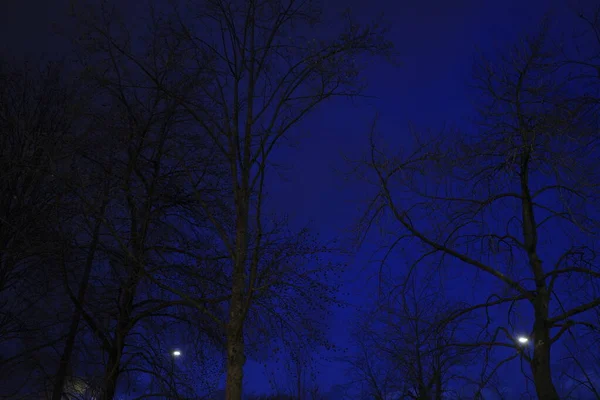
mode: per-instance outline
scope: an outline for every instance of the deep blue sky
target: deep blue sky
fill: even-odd
[[[354,13],[368,19],[383,14],[392,27],[391,34],[402,65],[398,67],[379,62],[370,63],[366,73],[369,85],[368,94],[375,98],[352,103],[340,100],[327,104],[302,123],[302,137],[297,148],[278,155],[291,169],[285,173],[286,182],[280,181],[270,188],[271,201],[291,216],[293,223],[299,226],[309,222],[325,238],[343,235],[345,229],[351,228],[358,216],[359,201],[364,198],[364,185],[357,181],[345,180],[341,171],[347,169],[343,156],[356,158],[362,155],[367,145],[367,133],[375,113],[379,113],[379,129],[393,145],[401,146],[407,141],[408,123],[436,130],[446,123],[463,124],[471,116],[473,96],[468,87],[476,47],[488,53],[514,43],[523,33],[535,31],[545,11],[552,11],[568,32],[572,30],[571,23],[578,21],[568,5],[577,3],[559,0],[505,0],[501,1],[465,0],[399,0],[343,1],[327,1],[328,12],[350,5]],[[67,4],[68,0],[5,0],[0,15],[0,49],[14,53],[35,55],[41,51],[52,52],[58,42],[49,35],[53,24],[61,25],[61,5]],[[360,307],[373,293],[377,265],[369,262],[375,246],[368,244],[351,261],[345,284],[345,300]],[[348,308],[336,313],[331,326],[332,335],[339,347],[347,347],[348,326],[355,312]],[[338,362],[323,363],[319,376],[320,382],[325,389],[344,380],[343,368]],[[269,390],[267,378],[260,367],[250,363],[247,372],[247,390]],[[589,0],[580,3],[591,5],[595,2]],[[472,290],[466,286],[455,290]]]

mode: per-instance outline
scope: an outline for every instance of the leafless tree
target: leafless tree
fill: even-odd
[[[422,274],[417,278],[414,274],[400,286],[393,284],[394,280],[388,279],[386,284],[380,288],[381,293],[373,308],[364,313],[356,325],[353,335],[357,351],[346,358],[349,373],[360,395],[382,400],[394,398],[432,400],[452,398],[453,391],[457,384],[464,385],[460,378],[464,375],[464,367],[472,363],[475,355],[473,351],[454,346],[460,335],[459,326],[466,327],[465,320],[448,320],[447,316],[452,313],[453,306],[440,294],[442,287]]]
[[[592,105],[591,111],[597,114],[600,100],[600,8],[593,4],[591,8],[580,8],[573,10],[580,23],[575,35],[560,43],[556,47],[559,57],[558,66],[571,83],[579,88],[578,94],[580,103]],[[572,399],[581,398],[600,398],[600,387],[598,383],[600,372],[597,368],[599,360],[595,353],[587,351],[596,346],[600,337],[600,319],[598,319],[598,307],[593,310],[594,317],[585,320],[585,324],[579,326],[577,330],[569,329],[565,334],[565,341],[563,353],[558,369],[562,391],[564,398]],[[587,257],[594,257],[593,253],[588,251]]]
[[[481,117],[472,132],[445,132],[434,139],[416,135],[414,148],[402,155],[389,154],[372,134],[367,165],[378,191],[363,222],[365,229],[378,222],[401,232],[393,240],[392,248],[406,241],[421,245],[423,254],[415,265],[435,259],[447,267],[461,268],[466,279],[478,279],[497,288],[480,303],[474,303],[454,316],[479,311],[485,331],[472,345],[511,349],[504,360],[521,359],[529,364],[528,377],[533,381],[539,399],[559,399],[552,371],[551,347],[559,344],[565,333],[574,332],[587,325],[591,311],[600,304],[600,299],[596,294],[599,274],[596,253],[599,181],[597,106],[588,100],[559,68],[558,60],[547,40],[548,28],[543,28],[541,34],[529,38],[513,48],[508,55],[484,59],[476,66],[475,83],[482,96],[477,100]],[[517,342],[518,333],[529,336],[528,346]],[[508,313],[507,324],[499,322],[500,309]]]
[[[0,345],[3,349],[0,359],[1,394],[17,398],[21,395],[30,396],[45,378],[46,370],[54,360],[53,347],[62,340],[65,319],[62,312],[67,304],[59,289],[60,253],[64,240],[56,226],[68,216],[69,210],[64,208],[65,184],[66,178],[64,164],[68,162],[74,139],[74,127],[78,120],[77,94],[60,64],[37,64],[29,63],[18,65],[3,63],[0,67],[0,289]]]
[[[110,44],[110,51],[142,70],[155,87],[182,106],[195,123],[194,129],[210,139],[214,152],[210,155],[224,162],[226,197],[220,197],[206,191],[196,190],[196,200],[221,242],[214,247],[227,257],[223,264],[228,302],[227,316],[224,321],[227,343],[227,399],[241,399],[243,368],[247,354],[244,338],[247,321],[264,317],[258,313],[252,318],[253,307],[260,294],[265,300],[272,292],[284,297],[294,294],[310,298],[307,294],[312,285],[322,287],[316,275],[324,269],[305,263],[298,265],[299,260],[316,254],[322,246],[314,246],[307,252],[287,248],[295,236],[282,237],[278,223],[272,224],[268,210],[264,210],[265,182],[271,154],[299,121],[324,101],[332,97],[358,95],[363,86],[358,78],[363,55],[388,53],[389,44],[383,40],[381,29],[375,26],[361,27],[349,20],[345,30],[333,38],[313,33],[321,13],[310,1],[222,1],[190,2],[163,20],[162,28],[154,41],[172,54],[185,55],[175,73],[192,93],[175,89],[124,45],[112,39],[112,32],[102,28],[95,31]],[[277,257],[277,253],[291,253],[293,257],[285,262]],[[298,293],[298,281],[303,283],[302,293]],[[189,298],[189,294],[176,290],[182,297]],[[292,272],[291,279],[283,271]],[[268,304],[283,304],[279,300]]]
[[[264,258],[264,242],[269,240],[269,226],[264,208],[265,180],[272,152],[301,120],[316,107],[331,97],[359,95],[360,57],[366,54],[386,52],[389,48],[376,27],[362,27],[349,21],[347,29],[332,39],[314,35],[320,14],[311,2],[283,1],[219,1],[191,2],[185,13],[180,12],[172,30],[195,51],[194,61],[196,65],[210,62],[211,85],[202,84],[197,87],[197,97],[182,103],[201,129],[211,137],[220,154],[227,162],[231,203],[234,207],[230,225],[215,217],[211,218],[230,257],[232,266],[229,287],[231,297],[226,325],[227,337],[227,399],[241,399],[243,368],[246,357],[244,345],[244,326],[257,292]],[[197,67],[190,62],[189,76],[197,77]]]
[[[277,371],[283,368],[284,374],[273,372],[270,378],[272,389],[278,396],[287,397],[299,400],[310,400],[319,399],[322,393],[316,381],[318,368],[316,359],[311,351],[300,344],[280,359],[276,367]]]
[[[205,338],[203,350],[217,347],[222,328],[208,317],[226,297],[197,279],[194,286],[182,282],[191,266],[206,266],[195,278],[218,272],[219,265],[210,259],[210,243],[204,241],[195,193],[211,192],[215,164],[207,158],[201,162],[186,162],[185,152],[192,148],[197,152],[210,152],[198,138],[192,138],[187,132],[177,99],[166,96],[164,88],[181,94],[181,80],[173,79],[177,55],[157,44],[159,31],[151,31],[139,58],[149,70],[144,70],[115,50],[120,44],[131,50],[136,45],[125,30],[111,36],[102,35],[108,31],[94,27],[123,27],[106,19],[111,13],[98,13],[99,20],[86,20],[89,34],[76,44],[82,68],[81,81],[93,95],[87,111],[90,121],[83,134],[85,141],[75,162],[79,173],[74,174],[71,187],[78,213],[69,226],[75,238],[63,261],[64,287],[74,306],[68,337],[55,379],[53,397],[61,399],[69,371],[87,371],[96,381],[103,399],[113,399],[122,377],[155,378],[155,387],[170,391],[168,396],[191,396],[190,374],[173,368],[171,351],[164,338],[193,332],[186,340]],[[89,347],[88,362],[76,362],[76,338],[80,346]],[[201,352],[188,349],[188,372],[193,371],[194,355],[201,357]],[[187,287],[188,296],[183,300],[173,293],[177,287]],[[155,82],[149,80],[148,71],[164,90],[158,90]],[[200,177],[197,182],[188,183],[189,175]],[[179,327],[176,332],[168,330],[168,325]],[[78,328],[83,319],[85,328]]]

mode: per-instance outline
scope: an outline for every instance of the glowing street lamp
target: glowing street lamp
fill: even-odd
[[[519,336],[517,339],[517,340],[520,344],[524,344],[528,343],[529,339],[527,337],[523,336]]]
[[[181,351],[177,350],[174,350],[172,353],[172,354],[174,357],[178,357],[181,356]]]

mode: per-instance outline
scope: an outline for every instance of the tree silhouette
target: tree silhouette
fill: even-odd
[[[474,345],[507,347],[515,350],[506,359],[523,358],[528,364],[539,399],[559,399],[551,370],[550,350],[567,331],[586,326],[588,315],[600,302],[594,294],[596,275],[594,238],[598,233],[597,207],[598,167],[598,147],[597,122],[593,117],[596,107],[577,93],[577,87],[569,86],[547,41],[547,27],[541,33],[514,47],[508,56],[492,60],[484,59],[477,65],[474,81],[482,96],[478,99],[480,118],[474,132],[446,132],[431,140],[417,136],[414,150],[404,155],[387,155],[371,134],[371,149],[367,165],[375,178],[379,191],[364,220],[365,228],[385,214],[403,231],[400,239],[411,240],[423,247],[422,263],[435,257],[448,266],[467,266],[494,283],[499,290],[480,303],[467,307],[453,316],[496,308],[507,310],[507,324],[488,318],[483,333]],[[530,336],[530,346],[524,346],[516,340],[519,333]],[[565,284],[578,282],[577,295]],[[531,315],[530,322],[519,316],[526,312]],[[395,239],[395,245],[403,240]]]

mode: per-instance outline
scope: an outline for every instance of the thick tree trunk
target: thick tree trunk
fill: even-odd
[[[113,400],[115,395],[118,379],[120,372],[120,363],[122,356],[125,343],[125,339],[128,333],[126,326],[129,320],[124,318],[118,322],[117,329],[113,343],[105,370],[103,382],[103,387],[101,400]]]
[[[226,400],[242,400],[243,373],[243,369],[245,362],[245,355],[243,331],[243,327],[245,314],[244,303],[244,276],[243,271],[234,274],[234,278],[230,310],[229,322],[227,326],[227,366],[226,389]]]
[[[246,280],[245,270],[246,266],[248,221],[247,208],[247,199],[243,191],[242,191],[238,198],[238,211],[236,227],[236,243],[233,275],[232,280],[232,294],[229,315],[229,320],[227,326],[227,366],[226,389],[226,400],[241,400],[243,391],[243,368],[245,364],[245,355],[243,329],[246,311],[244,301],[244,295]]]
[[[63,398],[64,386],[69,369],[70,362],[81,316],[81,312],[77,309],[74,315],[70,326],[66,344],[59,362],[59,367],[55,377],[52,396],[52,400],[62,400]]]
[[[228,324],[227,341],[227,366],[226,389],[226,400],[242,400],[243,375],[243,369],[245,362],[243,332],[242,323],[236,321],[232,321]],[[232,305],[232,309],[235,308],[243,312],[240,307]]]
[[[531,368],[537,395],[540,400],[559,400],[559,396],[554,385],[551,372],[550,343],[550,331],[547,325],[549,295],[545,289],[539,293],[534,301],[535,317],[533,332],[534,348],[531,363]]]
[[[120,301],[121,310],[117,324],[115,335],[107,364],[105,369],[103,390],[101,400],[113,400],[115,393],[118,379],[120,372],[120,363],[125,345],[126,338],[129,333],[133,300],[136,287],[135,283],[125,288],[122,293]]]
[[[438,400],[442,400],[443,396],[442,379],[442,375],[441,366],[440,368],[435,374],[435,399]]]
[[[121,355],[122,351],[118,351],[118,349],[114,349],[109,356],[109,359],[105,369],[104,384],[101,400],[113,400],[116,392],[117,381],[119,374],[119,367]]]
[[[92,239],[86,260],[85,269],[80,283],[74,311],[70,326],[66,343],[59,364],[58,370],[55,376],[52,398],[52,400],[62,400],[63,396],[64,386],[66,379],[79,326],[80,321],[82,317],[82,312],[85,302],[85,298],[92,268],[98,244],[101,225],[101,219],[97,219],[92,238]],[[105,194],[105,199],[101,208],[101,215],[104,215],[105,209],[107,205],[107,201],[108,189]]]
[[[62,400],[63,398],[64,386],[68,373],[73,350],[82,314],[80,307],[83,307],[84,300],[83,302],[89,276],[87,269],[82,284],[78,298],[79,303],[74,312],[70,326],[66,343],[59,362],[58,370],[55,376],[53,391],[52,396],[52,400]]]
[[[533,358],[531,364],[532,373],[537,395],[540,400],[559,400],[559,396],[553,383],[550,365],[550,347],[545,343],[535,346]]]
[[[547,322],[550,299],[543,266],[538,254],[538,225],[535,218],[534,204],[529,185],[529,163],[531,156],[530,144],[531,139],[524,135],[527,140],[527,148],[521,156],[521,171],[520,175],[522,194],[522,221],[524,248],[527,252],[529,262],[535,279],[537,292],[532,302],[534,310],[533,343],[534,348],[531,363],[533,380],[539,400],[560,400],[553,382],[550,363],[550,349],[551,345],[550,328]]]

